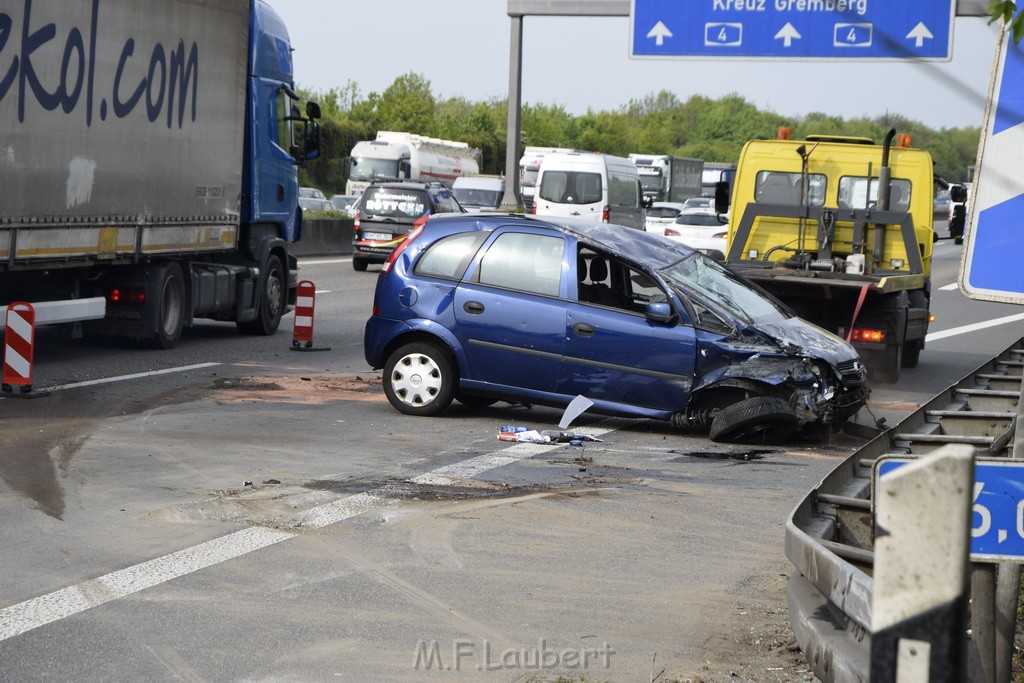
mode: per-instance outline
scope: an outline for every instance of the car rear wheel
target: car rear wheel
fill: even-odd
[[[390,355],[384,367],[383,382],[385,393],[389,401],[397,410],[407,415],[428,416],[436,415],[450,405],[453,398],[455,381],[452,363],[447,353],[435,344],[422,342],[403,345]]]
[[[711,424],[709,435],[712,440],[718,442],[733,442],[778,445],[794,434],[798,427],[798,419],[792,408],[784,401],[775,397],[759,396],[744,400],[728,406],[717,413]]]

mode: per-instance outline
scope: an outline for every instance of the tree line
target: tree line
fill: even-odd
[[[910,134],[912,146],[930,151],[937,174],[950,181],[966,181],[968,167],[974,164],[980,133],[979,127],[934,129],[896,113],[849,119],[812,111],[796,121],[769,111],[762,111],[736,93],[716,99],[695,95],[684,101],[664,89],[610,111],[589,111],[581,115],[571,115],[560,105],[523,105],[521,115],[521,144],[593,150],[623,157],[630,153],[668,154],[719,162],[734,162],[748,139],[776,138],[778,127],[791,127],[794,140],[812,133],[866,137],[880,142],[890,128]],[[319,187],[329,195],[344,192],[347,157],[357,141],[374,139],[378,130],[403,131],[464,142],[481,150],[481,174],[504,174],[505,167],[507,99],[474,102],[461,97],[438,98],[433,95],[430,82],[421,74],[409,73],[397,77],[382,93],[361,94],[357,84],[350,81],[345,86],[324,91],[301,90],[302,97],[319,101],[323,113],[321,157],[300,169],[301,184]]]

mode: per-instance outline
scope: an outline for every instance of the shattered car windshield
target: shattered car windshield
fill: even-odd
[[[733,318],[747,325],[768,322],[781,322],[791,317],[775,301],[752,287],[722,265],[698,252],[694,253],[659,271],[664,278],[687,296],[693,295],[713,305]]]

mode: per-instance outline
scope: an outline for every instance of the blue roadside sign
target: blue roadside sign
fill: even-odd
[[[997,45],[977,162],[977,171],[970,193],[959,282],[962,291],[970,298],[1024,304],[1024,186],[1020,183],[1024,173],[1024,50],[1013,41],[1012,33],[1004,27]]]
[[[1024,460],[1003,459],[977,459],[975,463],[975,480],[973,496],[970,553],[972,562],[1024,562]],[[884,478],[886,474],[911,461],[911,458],[891,457],[885,456],[876,461],[874,473],[874,486],[877,493],[879,479]]]
[[[900,61],[905,60],[948,61],[951,57],[955,0],[903,0],[899,2],[858,0],[631,0],[631,58],[736,58]]]

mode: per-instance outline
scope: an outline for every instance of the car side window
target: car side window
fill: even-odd
[[[482,284],[528,292],[548,296],[559,296],[564,250],[564,239],[552,236],[509,232],[498,236],[486,251],[481,261],[476,281]]]
[[[582,246],[577,254],[577,293],[579,302],[615,308],[632,312],[643,313],[648,303],[669,301],[666,293],[656,281],[645,273],[614,257]]]
[[[415,267],[414,272],[419,275],[449,279],[461,279],[480,246],[487,239],[488,233],[482,232],[471,232],[453,235],[439,240],[429,247],[419,259]]]

